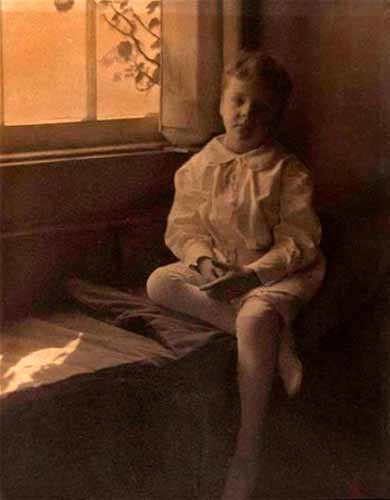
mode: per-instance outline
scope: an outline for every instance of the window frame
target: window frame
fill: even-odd
[[[87,0],[86,19],[87,55],[85,73],[87,84],[87,96],[86,115],[85,119],[79,121],[21,125],[5,125],[4,114],[4,84],[3,53],[0,49],[0,119],[1,135],[0,164],[11,162],[20,157],[30,153],[34,156],[40,153],[44,156],[76,149],[88,150],[119,146],[150,143],[161,143],[164,139],[160,132],[159,114],[136,118],[128,118],[97,120],[97,74],[96,45],[96,5],[94,0]],[[0,0],[0,42],[3,36],[3,19],[2,0]]]
[[[162,47],[162,75],[160,93],[160,113],[140,118],[96,121],[96,54],[90,51],[86,69],[88,85],[95,90],[88,95],[88,115],[85,121],[30,125],[4,126],[3,106],[4,88],[0,84],[0,119],[1,133],[0,166],[7,166],[31,158],[33,164],[40,158],[54,158],[100,154],[123,153],[126,149],[130,152],[165,148],[173,145],[187,149],[202,144],[212,135],[221,131],[219,116],[219,74],[213,75],[213,85],[204,86],[204,74],[213,74],[216,59],[219,72],[226,61],[230,60],[242,45],[243,0],[214,0],[213,12],[218,16],[221,27],[215,30],[202,9],[202,0],[186,0],[186,4],[193,14],[193,19],[190,28],[196,47],[195,54],[184,50],[189,34],[182,32],[178,40],[170,38],[176,46],[173,51],[168,50],[164,54],[164,15],[168,16],[169,0],[161,0],[161,15],[163,32]],[[179,65],[187,83],[173,93],[168,90],[170,75],[167,67],[173,63]],[[91,4],[95,0],[87,0],[90,7],[86,21],[92,26],[96,21]],[[96,39],[87,31],[88,43],[96,47]],[[0,52],[0,82],[3,82],[2,74],[3,68],[1,50]],[[2,14],[0,1],[0,41],[2,36]],[[204,59],[204,54],[213,55]],[[210,61],[214,56],[214,65]],[[169,52],[173,52],[173,60]]]

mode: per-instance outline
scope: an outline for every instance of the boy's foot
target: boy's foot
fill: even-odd
[[[302,385],[303,373],[303,365],[295,350],[293,337],[291,332],[289,332],[284,334],[280,342],[278,358],[278,369],[288,396],[292,398],[297,395]]]
[[[221,500],[251,500],[256,489],[259,472],[260,468],[260,464],[258,460],[241,459],[241,458],[234,457],[231,464],[225,484],[223,494]]]

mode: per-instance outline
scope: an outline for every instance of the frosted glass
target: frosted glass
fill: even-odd
[[[72,9],[62,12],[57,11],[52,0],[2,0],[3,20],[3,39],[4,97],[4,116],[6,125],[40,124],[45,123],[79,121],[86,117],[86,0],[77,0]]]
[[[104,14],[109,17],[114,13],[107,7],[99,6],[97,11],[97,114],[99,119],[129,118],[142,117],[159,113],[160,85],[153,85],[148,91],[141,91],[136,89],[134,75],[125,70],[132,65],[131,60],[124,61],[118,52],[118,45],[122,42],[129,44],[130,39],[112,28],[104,18]],[[146,26],[154,19],[160,17],[160,11],[158,7],[151,10],[150,6],[160,2],[150,2],[150,0],[133,0],[128,3]],[[140,41],[141,47],[150,58],[155,58],[160,51],[158,39],[143,29],[138,22],[136,36]],[[148,70],[152,76],[157,65],[146,62]],[[159,36],[159,26],[152,23],[152,31]],[[128,24],[122,20],[122,28],[128,31]],[[127,12],[126,16],[132,20],[131,12]],[[138,56],[138,62],[142,62],[142,56]],[[134,48],[131,57],[135,55]]]

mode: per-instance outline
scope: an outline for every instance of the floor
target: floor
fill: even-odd
[[[307,380],[302,392],[296,400],[286,401],[280,387],[276,389],[273,403],[271,407],[267,447],[263,473],[265,480],[260,484],[256,499],[267,500],[306,500],[375,498],[390,498],[390,490],[383,485],[380,477],[384,470],[382,460],[380,419],[378,410],[381,396],[377,381],[375,386],[368,375],[367,384],[362,384],[362,365],[351,361],[349,347],[345,346],[332,356],[319,356],[316,366],[308,366],[306,376],[312,379]],[[340,372],[340,367],[345,367],[344,372]]]

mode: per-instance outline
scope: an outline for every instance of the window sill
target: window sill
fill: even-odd
[[[151,143],[128,144],[112,146],[106,146],[62,149],[47,151],[43,151],[19,153],[13,153],[0,155],[0,167],[28,165],[47,163],[53,163],[65,161],[72,161],[80,159],[85,159],[118,156],[118,155],[141,154],[162,150],[167,143],[163,142],[149,142]]]
[[[155,154],[159,152],[164,153],[180,153],[184,154],[193,153],[199,150],[199,148],[179,148],[171,146],[167,141],[162,141],[158,142],[154,142],[108,146],[79,148],[45,151],[21,153],[5,154],[0,155],[0,168],[19,166],[26,166],[38,164],[49,164],[89,159],[121,157],[139,155]]]

